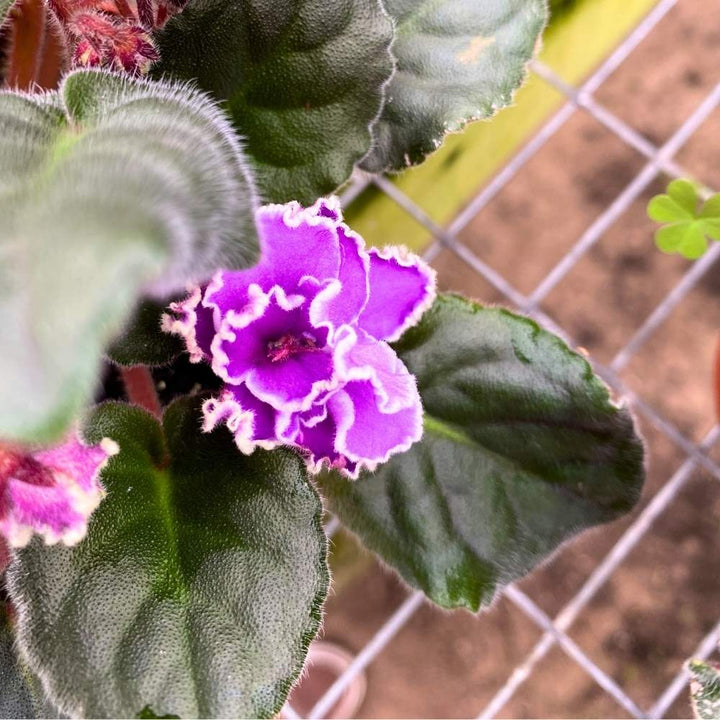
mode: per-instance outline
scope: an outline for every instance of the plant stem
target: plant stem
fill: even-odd
[[[720,336],[716,339],[715,356],[714,379],[714,391],[715,401],[716,419],[720,418]]]
[[[143,365],[121,368],[121,374],[125,387],[127,396],[130,402],[146,410],[157,417],[161,416],[162,410],[154,380],[148,367]]]

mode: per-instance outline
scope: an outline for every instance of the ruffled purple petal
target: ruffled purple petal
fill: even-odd
[[[392,342],[400,338],[407,329],[417,323],[423,314],[434,302],[436,295],[436,272],[417,256],[399,247],[389,246],[381,250],[374,248],[370,248],[369,299],[358,321],[358,326],[377,339]]]
[[[313,417],[305,413],[297,414],[287,427],[294,430],[285,434],[284,441],[293,443],[304,453],[309,472],[316,473],[326,466],[341,472],[356,480],[362,470],[374,471],[380,464],[388,461],[392,455],[407,450],[422,437],[423,428],[421,403],[416,391],[412,403],[398,410],[388,411],[384,398],[379,395],[370,381],[357,380],[348,383],[330,395],[327,401],[327,415],[316,413]]]
[[[88,516],[100,501],[90,505],[87,513],[75,509],[76,498],[72,497],[68,488],[61,486],[45,487],[35,486],[11,479],[6,490],[8,499],[12,507],[12,513],[0,521],[0,530],[7,538],[11,546],[22,547],[28,543],[34,532],[43,536],[47,544],[54,544],[61,540],[66,544],[73,546],[85,536]]]
[[[302,410],[310,406],[317,394],[336,386],[332,353],[325,350],[303,353],[276,364],[268,364],[261,368],[256,368],[246,376],[246,384],[249,390],[259,398],[280,410]]]
[[[369,295],[369,276],[370,258],[364,247],[363,239],[343,224],[338,224],[337,229],[341,254],[341,262],[337,281],[331,282],[325,290],[318,294],[311,307],[311,318],[316,325],[326,324],[332,331],[344,324],[351,325],[356,323],[368,301]]]
[[[282,443],[287,444],[299,445],[298,440],[299,433],[305,426],[312,427],[324,421],[328,417],[327,402],[327,398],[331,392],[325,392],[320,394],[313,404],[306,410],[298,412],[282,412],[278,414],[276,425],[275,427],[277,436]]]
[[[184,300],[170,304],[169,308],[170,312],[162,316],[161,327],[163,331],[180,336],[184,339],[189,357],[191,362],[209,361],[211,356],[211,344],[216,331],[214,323],[212,310],[203,306],[201,302],[202,296],[202,290],[199,286],[195,286]]]
[[[74,437],[57,447],[32,454],[20,454],[0,449],[0,531],[12,546],[20,547],[28,543],[34,532],[40,534],[48,545],[60,542],[69,545],[79,542],[86,534],[88,518],[101,501],[104,492],[99,479],[100,473],[110,456],[118,452],[117,444],[105,438],[98,446],[88,447]]]
[[[341,262],[341,252],[338,235],[332,215],[332,203],[319,201],[312,208],[304,209],[297,203],[263,206],[256,211],[256,218],[261,248],[261,260],[257,265],[246,270],[218,272],[209,284],[203,299],[204,306],[215,311],[216,324],[227,312],[239,312],[251,300],[248,296],[250,287],[256,285],[266,293],[274,286],[281,286],[289,294],[297,293],[306,278],[311,278],[319,284],[329,280],[337,280]]]
[[[387,462],[392,455],[407,450],[422,437],[423,427],[422,406],[418,395],[415,403],[396,412],[386,413],[381,407],[381,402],[371,382],[355,381],[349,383],[328,401],[329,409],[337,425],[335,440],[335,450],[356,465],[354,473],[347,473],[356,478],[361,469],[375,470],[379,464]]]
[[[263,253],[261,264],[270,269],[273,284],[279,285],[291,293],[298,289],[303,278],[312,277],[319,281],[338,278],[341,260],[338,235],[334,219],[320,213],[323,206],[319,203],[306,210],[296,203],[292,202],[285,205],[269,205],[261,207],[255,215],[262,243]]]
[[[419,401],[415,378],[408,370],[392,348],[386,343],[375,339],[361,329],[358,334],[353,328],[343,327],[336,338],[336,365],[338,377],[341,382],[360,380],[370,381],[378,397],[379,406],[383,412],[392,413],[415,404]]]
[[[212,315],[215,331],[219,329],[222,323],[222,319],[229,313],[241,313],[254,303],[253,291],[266,293],[275,285],[272,273],[263,260],[259,265],[242,271],[218,271],[208,285],[202,297],[202,306]]]
[[[336,446],[337,424],[337,419],[335,415],[330,413],[327,403],[315,406],[308,411],[294,416],[295,422],[290,425],[296,429],[291,439],[286,437],[286,442],[292,442],[302,451],[309,472],[315,474],[321,471],[326,466],[343,472],[356,478],[358,470],[357,465],[337,450]],[[336,399],[335,406],[336,410],[341,409],[344,401],[351,405],[349,397],[341,390],[335,394]],[[352,407],[346,407],[345,412],[353,415]]]
[[[203,432],[210,432],[223,423],[232,433],[238,448],[245,454],[251,454],[257,446],[267,449],[275,448],[280,442],[276,436],[276,427],[278,412],[271,406],[259,400],[243,385],[234,386],[228,385],[217,398],[211,398],[203,403]]]
[[[316,215],[328,218],[336,222],[342,222],[343,218],[341,206],[339,198],[336,196],[331,196],[318,199],[315,204],[307,211]]]

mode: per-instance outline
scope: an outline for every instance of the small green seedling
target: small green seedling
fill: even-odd
[[[648,205],[647,212],[651,219],[664,225],[655,232],[656,246],[665,253],[678,253],[689,259],[697,259],[706,252],[709,238],[720,241],[720,193],[712,196],[703,203],[696,185],[685,179],[673,180],[668,186],[666,194],[661,194],[652,198]]]
[[[686,665],[692,676],[691,683],[691,698],[695,717],[701,720],[720,718],[720,673],[716,664],[697,660],[692,660]]]

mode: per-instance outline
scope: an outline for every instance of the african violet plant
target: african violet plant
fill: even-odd
[[[10,548],[0,642],[0,715],[143,716],[272,716],[280,710],[318,630],[329,578],[321,502],[406,581],[442,607],[476,610],[490,603],[499,588],[529,571],[575,533],[629,511],[642,485],[642,449],[626,407],[615,405],[585,359],[530,319],[436,291],[435,274],[422,260],[400,247],[369,248],[345,223],[334,192],[357,166],[368,172],[395,171],[420,162],[440,145],[444,135],[509,103],[546,21],[542,0],[189,0],[1,0],[4,91],[0,95],[0,531]],[[102,400],[101,368],[109,363],[121,368],[128,402]],[[163,406],[152,373],[165,373]]]

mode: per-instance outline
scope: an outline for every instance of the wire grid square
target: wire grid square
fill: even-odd
[[[567,102],[466,207],[447,228],[442,228],[385,177],[358,176],[342,196],[346,206],[372,183],[432,233],[434,240],[423,254],[430,263],[442,252],[451,252],[478,276],[479,296],[484,288],[568,339],[568,332],[542,309],[555,288],[566,279],[581,260],[647,191],[659,178],[691,176],[675,159],[679,151],[720,105],[720,83],[714,86],[704,99],[660,147],[653,144],[637,130],[598,102],[594,94],[640,43],[679,1],[660,0],[649,14],[580,88],[570,87],[548,67],[535,60],[530,69],[566,97]],[[469,223],[577,112],[586,113],[644,159],[635,175],[530,292],[522,292],[462,242],[462,232]],[[708,453],[720,437],[720,427],[714,425],[697,444],[624,382],[624,371],[720,256],[720,244],[715,244],[701,260],[691,265],[612,357],[601,363],[591,356],[594,367],[619,396],[624,397],[638,414],[681,451],[684,459],[633,520],[575,594],[552,619],[531,598],[514,584],[506,588],[503,595],[543,631],[541,636],[523,662],[519,664],[483,709],[478,707],[478,718],[496,717],[551,650],[558,647],[630,716],[661,718],[688,684],[687,672],[679,668],[676,676],[650,707],[639,707],[628,692],[596,664],[568,634],[575,621],[624,561],[700,469],[720,481],[720,466]],[[423,594],[414,591],[401,603],[307,715],[311,717],[325,717],[347,685],[375,659],[423,603]],[[698,645],[694,656],[706,658],[715,650],[720,623]],[[286,717],[300,717],[291,707],[285,706]],[[337,523],[331,520],[330,532],[337,530]]]

